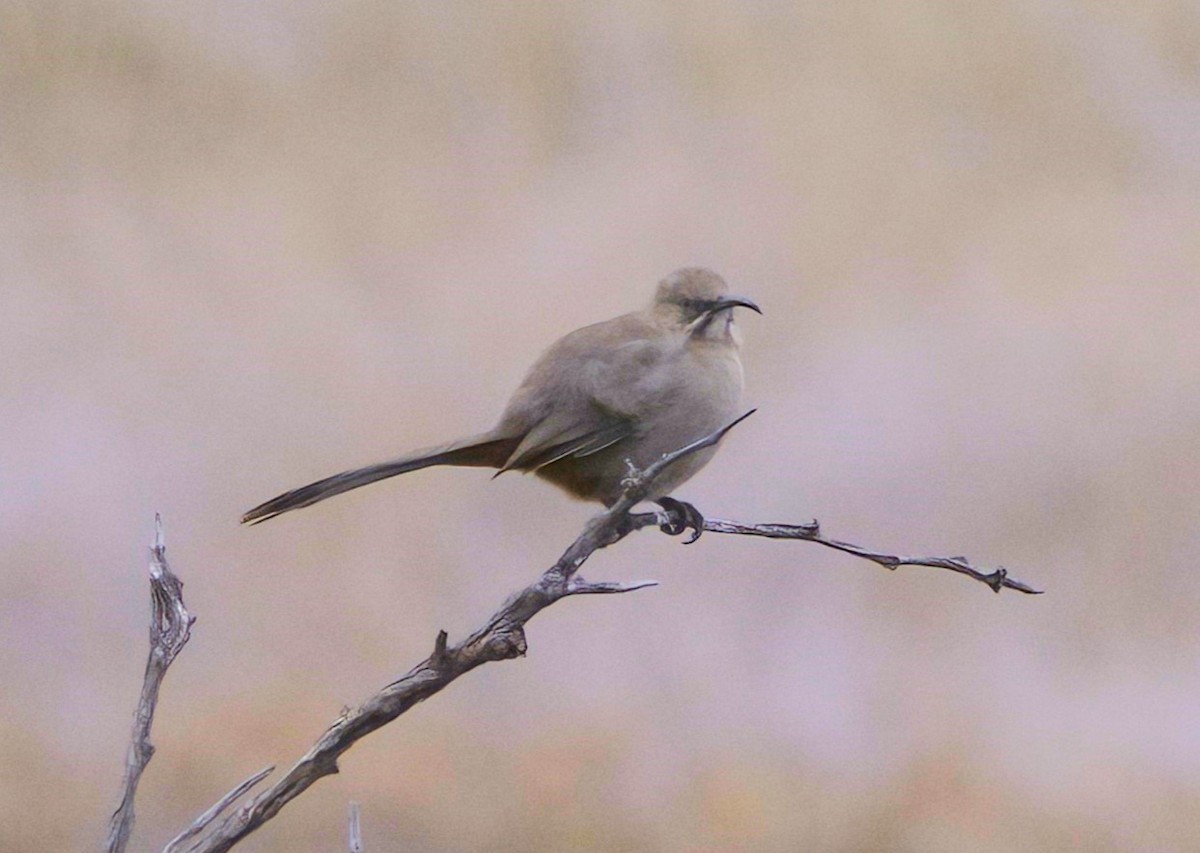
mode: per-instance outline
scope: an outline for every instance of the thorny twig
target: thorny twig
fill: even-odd
[[[354,710],[347,708],[283,778],[225,817],[205,836],[197,838],[230,805],[266,774],[259,774],[229,793],[168,847],[170,851],[226,851],[275,816],[288,803],[321,778],[338,772],[338,758],[360,739],[388,723],[481,664],[523,656],[527,647],[523,626],[539,612],[559,600],[572,595],[623,593],[655,585],[654,581],[623,583],[586,581],[577,571],[595,551],[620,541],[629,534],[654,524],[665,528],[667,520],[662,512],[630,513],[631,509],[648,495],[655,477],[676,460],[716,443],[751,411],[717,432],[661,458],[642,472],[631,470],[620,501],[588,523],[576,541],[532,584],[510,597],[483,626],[453,646],[444,630],[438,633],[430,656]],[[928,566],[959,572],[984,583],[998,592],[1005,587],[1032,594],[1040,592],[1009,576],[1003,567],[987,572],[970,565],[966,558],[904,557],[881,553],[823,537],[815,521],[803,525],[749,524],[705,518],[703,531],[810,541],[872,561],[891,569],[906,565]],[[351,845],[362,842],[354,831],[356,814],[351,815]]]
[[[816,520],[800,525],[776,523],[751,524],[715,519],[704,519],[704,532],[758,536],[767,538],[801,540],[809,541],[874,562],[890,570],[895,570],[902,566],[920,566],[944,569],[960,573],[985,584],[998,594],[1004,587],[1028,594],[1040,594],[1044,592],[1008,575],[1008,570],[1001,566],[989,571],[971,565],[966,557],[924,557],[902,556],[873,551],[859,546],[824,537]],[[631,520],[640,527],[662,523],[661,513],[639,513],[631,516]]]
[[[614,544],[647,524],[631,523],[630,509],[646,497],[655,477],[676,460],[716,443],[750,412],[710,435],[661,458],[642,472],[630,472],[621,498],[605,512],[590,521],[575,542],[535,582],[512,596],[481,628],[451,647],[446,632],[439,632],[432,653],[400,679],[382,689],[355,710],[347,709],[283,778],[226,817],[209,834],[185,849],[192,851],[225,851],[261,826],[318,779],[338,772],[337,758],[361,738],[378,729],[481,664],[523,656],[527,648],[523,626],[539,612],[563,598],[574,595],[624,593],[655,585],[654,580],[627,584],[586,581],[577,571],[595,551]]]

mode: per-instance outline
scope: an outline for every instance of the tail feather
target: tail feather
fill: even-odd
[[[519,438],[505,438],[497,439],[485,434],[449,445],[420,451],[405,457],[337,474],[282,494],[255,507],[244,514],[241,520],[243,524],[258,524],[290,510],[308,506],[333,496],[394,476],[434,465],[444,465],[478,467],[501,467],[519,442]]]

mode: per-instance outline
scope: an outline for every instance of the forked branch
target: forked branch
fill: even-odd
[[[678,532],[678,521],[661,512],[631,513],[632,508],[652,493],[651,486],[664,469],[681,458],[716,443],[751,411],[709,436],[663,457],[643,471],[631,470],[618,503],[590,521],[563,555],[532,584],[510,597],[483,626],[452,646],[445,631],[439,632],[430,655],[401,678],[383,688],[356,709],[346,709],[284,777],[232,812],[227,809],[268,772],[256,775],[225,796],[168,846],[169,851],[226,851],[275,816],[288,803],[321,778],[338,772],[338,758],[360,739],[388,723],[482,664],[522,656],[527,648],[524,627],[539,611],[571,595],[624,593],[654,585],[654,581],[623,583],[586,581],[579,573],[582,564],[596,551],[616,543],[631,533],[654,524],[670,532]],[[953,570],[985,583],[998,592],[1005,587],[1032,594],[1038,591],[1008,576],[1002,567],[988,573],[970,565],[965,558],[905,557],[881,553],[823,537],[815,521],[805,525],[767,524],[752,525],[709,519],[701,521],[703,531],[812,541],[895,569],[902,565],[918,565]],[[352,847],[359,834],[352,828]],[[351,826],[358,824],[355,812]]]
[[[655,478],[670,464],[717,442],[750,412],[709,436],[663,457],[641,472],[631,471],[621,498],[610,509],[590,521],[571,547],[533,583],[509,598],[485,624],[456,645],[450,645],[445,631],[438,633],[431,655],[400,678],[377,693],[356,709],[346,709],[290,771],[282,779],[227,816],[209,834],[180,850],[197,851],[226,851],[271,818],[321,777],[338,772],[337,759],[361,738],[383,726],[481,664],[523,656],[527,647],[523,626],[539,612],[563,598],[574,595],[624,593],[654,585],[654,580],[626,584],[588,581],[578,574],[580,567],[596,551],[618,542],[630,533],[656,521],[636,522],[628,511],[646,497]]]

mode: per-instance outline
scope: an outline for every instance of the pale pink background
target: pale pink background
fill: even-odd
[[[683,494],[712,515],[750,521],[821,520],[829,534],[867,545],[1001,563],[1049,592],[1033,600],[930,570],[886,571],[811,545],[708,536],[692,549],[648,531],[588,564],[593,579],[659,578],[662,587],[627,597],[563,602],[531,623],[529,658],[479,670],[345,756],[342,775],[323,781],[243,847],[255,851],[343,850],[347,802],[361,801],[368,850],[1192,850],[1200,848],[1200,455],[1200,12],[1192,2],[516,3],[8,1],[0,9],[0,849],[95,849],[114,805],[146,648],[146,549],[157,510],[199,623],[166,684],[154,738],[159,751],[143,782],[134,850],[156,849],[225,790],[264,764],[293,762],[336,715],[426,656],[440,627],[459,638],[556,557],[592,511],[532,479],[464,470],[425,471],[247,530],[236,523],[246,507],[311,479],[490,425],[529,361],[559,333],[642,305],[659,277],[682,264],[712,265],[767,311],[745,319],[748,405],[761,407]]]

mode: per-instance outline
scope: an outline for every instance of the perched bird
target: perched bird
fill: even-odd
[[[280,495],[244,513],[242,523],[257,523],[376,481],[434,465],[466,466],[532,472],[579,498],[610,506],[620,498],[631,464],[641,471],[664,455],[712,433],[735,418],[744,381],[733,309],[741,306],[762,313],[751,299],[730,295],[722,277],[706,269],[685,267],[661,280],[648,308],[575,330],[552,344],[532,366],[495,426],[489,431],[367,467],[343,472]],[[679,459],[654,479],[649,497],[674,517],[672,533],[692,526],[697,536],[703,520],[691,505],[670,498],[670,493],[700,470],[715,454],[715,445]]]

